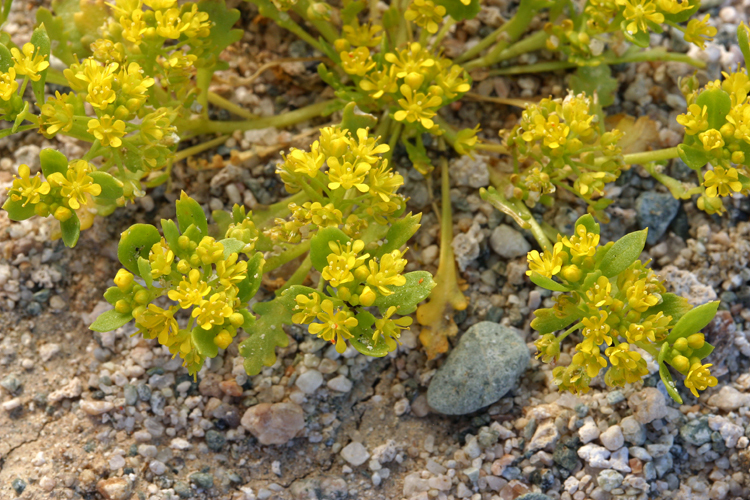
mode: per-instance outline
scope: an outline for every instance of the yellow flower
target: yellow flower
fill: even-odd
[[[572,364],[568,367],[558,366],[553,371],[553,381],[562,391],[569,391],[578,394],[584,394],[590,391],[589,385],[592,378],[587,375],[587,368],[576,364]]]
[[[147,31],[148,27],[143,17],[143,11],[139,9],[133,11],[129,15],[121,16],[119,22],[123,29],[122,33],[124,38],[128,41],[137,45],[141,43],[143,34]]]
[[[370,273],[367,279],[367,284],[376,289],[384,296],[390,295],[394,292],[386,287],[391,286],[403,286],[406,282],[406,278],[401,275],[406,265],[407,261],[402,258],[402,253],[398,250],[395,250],[382,256],[379,264],[373,259],[369,261],[369,269]]]
[[[326,159],[324,155],[319,152],[317,140],[312,146],[309,153],[299,149],[293,149],[284,158],[284,166],[292,172],[298,173],[302,173],[312,178],[316,176]]]
[[[124,98],[127,99],[126,106],[130,111],[136,111],[146,101],[147,97],[148,89],[154,85],[154,79],[145,74],[139,63],[132,62],[125,67],[122,67],[118,76],[118,83]]]
[[[577,258],[593,257],[596,253],[596,248],[600,239],[600,235],[593,233],[589,233],[584,225],[578,225],[576,228],[576,235],[569,238],[565,236],[562,240],[563,245],[569,248],[571,253],[572,257]]]
[[[393,65],[396,69],[396,77],[403,78],[412,73],[421,74],[425,74],[425,69],[435,66],[435,61],[427,50],[423,49],[420,43],[414,42],[409,45],[409,47],[397,53],[386,53],[385,60]]]
[[[107,39],[99,39],[91,44],[91,49],[93,53],[93,57],[100,62],[104,64],[107,64],[111,62],[121,63],[125,57],[124,46],[119,42],[116,43]]]
[[[400,86],[400,91],[404,98],[398,100],[398,104],[403,108],[395,112],[394,117],[397,121],[413,123],[418,120],[425,129],[431,129],[434,125],[432,118],[437,113],[432,108],[439,107],[442,103],[442,98],[437,95],[426,95],[420,92],[415,93],[409,85],[404,84]]]
[[[724,147],[725,143],[721,133],[715,129],[710,129],[706,131],[699,134],[698,137],[702,144],[705,151],[709,152],[715,149],[720,149]]]
[[[390,146],[386,144],[377,144],[380,138],[370,137],[368,129],[359,128],[356,133],[357,139],[350,138],[349,143],[349,150],[348,154],[352,156],[358,161],[363,161],[373,165],[379,161],[379,155],[390,151]]]
[[[724,197],[728,196],[733,192],[740,192],[742,189],[742,184],[738,178],[738,172],[734,167],[726,169],[717,165],[713,170],[709,170],[705,173],[703,185],[706,187],[706,196],[713,197],[719,196]]]
[[[636,311],[640,312],[644,312],[649,308],[659,304],[661,297],[657,294],[650,294],[646,288],[647,283],[645,279],[641,279],[636,281],[633,285],[626,289],[626,293],[630,307]]]
[[[312,322],[322,310],[320,303],[320,295],[316,293],[312,293],[308,296],[300,294],[295,297],[296,304],[294,308],[297,312],[292,317],[292,321],[297,324],[308,324]]]
[[[640,31],[646,33],[648,32],[648,23],[660,24],[665,21],[664,15],[656,11],[656,6],[652,0],[618,0],[618,4],[626,6],[623,13],[626,20],[631,22],[625,27],[632,36]]]
[[[343,284],[353,281],[354,277],[352,271],[362,265],[370,254],[358,255],[365,247],[363,240],[355,240],[353,244],[349,241],[345,246],[333,241],[329,241],[329,247],[332,252],[327,257],[327,261],[328,265],[322,270],[322,278],[330,282],[333,287],[338,287]]]
[[[469,128],[463,129],[457,132],[453,146],[455,151],[460,155],[467,155],[473,158],[473,152],[477,143],[480,141],[476,134],[481,130],[480,125],[477,125],[473,128]]]
[[[360,81],[359,85],[361,89],[369,93],[370,97],[374,99],[378,99],[386,93],[395,93],[398,89],[398,80],[396,76],[396,69],[394,65],[389,65],[381,71],[373,71],[369,73]]]
[[[678,2],[677,0],[657,0],[657,4],[660,10],[667,12],[671,14],[677,14],[681,12],[692,8],[693,6],[690,0],[686,0],[682,2]]]
[[[93,169],[90,164],[84,160],[79,160],[70,164],[65,176],[60,172],[56,172],[50,175],[48,179],[51,185],[55,187],[61,187],[60,194],[67,199],[68,206],[73,210],[77,210],[88,203],[87,195],[98,196],[101,192],[101,185],[95,184],[92,177],[88,175]]]
[[[328,227],[338,227],[343,221],[343,215],[341,211],[335,208],[334,203],[329,203],[324,206],[317,202],[306,202],[303,206],[309,213],[311,221],[318,226],[323,228]]]
[[[196,269],[190,269],[188,276],[188,280],[183,279],[179,284],[178,288],[168,292],[168,296],[171,300],[178,301],[181,308],[186,309],[199,304],[203,301],[203,297],[209,292],[209,287],[207,283],[201,280],[201,273]]]
[[[361,161],[354,164],[346,161],[342,164],[337,157],[331,157],[327,160],[329,169],[327,173],[329,179],[328,188],[334,190],[340,187],[347,189],[354,187],[359,191],[363,193],[369,191],[369,187],[364,181],[371,167],[369,163]]]
[[[158,279],[163,276],[169,275],[173,271],[171,267],[174,261],[174,253],[169,247],[164,238],[162,238],[161,241],[153,245],[149,254],[149,260],[151,267],[151,277],[154,279]]]
[[[88,122],[88,132],[98,139],[103,146],[110,146],[114,148],[119,148],[122,144],[122,138],[125,134],[126,123],[121,120],[117,120],[109,115],[105,115],[99,119],[93,119]]]
[[[749,144],[750,144],[750,103],[746,102],[740,105],[733,106],[729,114],[726,118],[728,122],[734,126],[734,130],[733,135],[735,139],[742,140]]]
[[[562,106],[562,114],[565,121],[571,131],[581,137],[587,138],[595,133],[594,123],[597,116],[591,112],[591,100],[583,94],[576,95],[571,92],[563,99]]]
[[[75,76],[79,80],[87,82],[87,93],[86,100],[94,107],[102,110],[115,101],[117,96],[112,87],[116,70],[119,66],[118,62],[113,62],[105,66],[101,65],[93,59],[86,59]]]
[[[607,311],[601,310],[598,315],[582,319],[583,326],[582,333],[585,338],[584,343],[580,346],[585,346],[585,350],[595,350],[596,347],[606,342],[607,346],[612,344],[612,338],[609,334],[610,330],[610,326],[606,322],[608,315]]]
[[[13,67],[9,67],[7,72],[0,73],[0,98],[4,101],[9,101],[16,92],[19,86],[16,80],[16,72]]]
[[[377,342],[379,337],[382,336],[389,350],[392,351],[396,349],[397,345],[396,339],[400,338],[400,331],[407,329],[411,325],[413,321],[411,317],[405,316],[398,319],[391,319],[391,317],[397,310],[397,306],[390,306],[383,317],[375,321],[375,331],[372,338],[374,342]]]
[[[542,336],[537,340],[534,343],[538,351],[536,358],[541,358],[544,363],[549,363],[553,361],[556,361],[560,354],[560,343],[555,334],[549,333]]]
[[[708,21],[711,15],[706,14],[702,20],[695,19],[691,19],[688,24],[684,34],[684,40],[689,43],[692,43],[704,50],[706,41],[711,41],[717,32],[717,28],[708,25]]]
[[[527,258],[529,269],[526,273],[530,277],[535,271],[544,277],[551,278],[559,273],[562,267],[562,259],[561,255],[563,243],[559,242],[553,246],[553,251],[545,250],[541,255],[537,250],[533,250],[527,254]]]
[[[238,261],[239,255],[238,253],[231,253],[228,258],[220,260],[216,263],[216,273],[219,279],[220,284],[226,288],[229,288],[244,280],[247,275],[247,261]]]
[[[403,185],[405,179],[401,175],[392,171],[388,166],[387,160],[384,160],[378,168],[370,170],[370,175],[368,183],[370,187],[370,194],[384,202],[389,202],[399,187]]]
[[[35,55],[36,48],[31,42],[23,44],[22,52],[15,48],[11,48],[11,52],[14,62],[14,68],[17,75],[26,76],[33,81],[39,81],[41,77],[39,73],[45,70],[49,67],[49,62],[45,61],[46,55],[38,54]]]
[[[190,9],[182,14],[182,23],[181,30],[187,38],[205,38],[210,36],[211,28],[213,24],[207,12],[199,12],[197,3],[192,3]]]
[[[204,236],[196,249],[196,253],[200,260],[205,265],[210,265],[223,260],[224,247],[222,243],[217,241],[212,237],[208,236]]]
[[[586,296],[589,302],[589,307],[597,308],[611,304],[613,300],[610,295],[612,287],[610,282],[605,276],[600,276],[591,288],[586,291]]]
[[[18,176],[14,176],[12,186],[8,189],[9,193],[10,199],[14,201],[26,200],[21,205],[25,207],[29,203],[33,205],[39,203],[42,195],[47,195],[50,191],[50,185],[47,181],[42,181],[41,174],[37,173],[34,177],[30,177],[30,169],[27,165],[23,164],[18,167]]]
[[[352,312],[338,309],[334,312],[332,300],[325,299],[321,305],[321,310],[316,317],[320,323],[311,323],[308,328],[310,333],[334,344],[337,352],[342,353],[346,350],[346,344],[345,339],[354,337],[349,330],[358,325],[358,320],[352,316]]]
[[[438,32],[438,25],[442,20],[446,13],[445,7],[438,5],[437,7],[434,2],[430,0],[413,0],[404,14],[404,18],[408,21],[412,21],[419,26],[427,30],[429,33],[434,34]]]
[[[679,115],[676,119],[677,122],[685,127],[685,133],[688,135],[695,135],[707,129],[708,128],[707,111],[707,107],[705,104],[702,108],[696,104],[692,104],[688,106],[687,113]]]
[[[608,385],[615,386],[621,386],[627,383],[634,383],[640,380],[649,373],[646,361],[641,356],[639,353],[630,351],[630,345],[626,342],[619,345],[607,348],[605,352],[612,366],[605,377],[605,381]]]
[[[343,35],[350,44],[355,47],[376,47],[381,41],[383,36],[378,36],[378,32],[382,31],[382,26],[368,24],[360,25],[358,20],[355,18],[352,24],[343,25]]]
[[[149,338],[157,338],[162,345],[170,346],[174,340],[174,336],[178,335],[179,327],[177,322],[173,317],[178,308],[174,307],[167,310],[161,308],[153,304],[149,304],[148,308],[135,318],[136,325],[145,330],[144,337]]]
[[[729,93],[731,95],[733,102],[733,107],[736,107],[741,104],[747,105],[746,98],[750,90],[750,78],[745,71],[739,71],[729,74],[722,72],[724,79],[722,82],[722,89]]]
[[[358,47],[352,51],[343,51],[339,54],[342,62],[342,67],[346,73],[352,75],[363,76],[377,65],[370,56],[370,50],[366,47]]]
[[[577,351],[572,360],[572,364],[583,368],[589,378],[593,378],[597,376],[601,369],[607,366],[606,360],[601,355],[598,347],[589,351],[585,350],[580,343],[576,349]]]
[[[68,101],[72,94],[65,94],[61,95],[57,90],[54,97],[49,97],[46,103],[41,106],[41,113],[39,122],[40,126],[40,132],[49,137],[55,135],[58,131],[69,132],[73,125],[74,107]]]
[[[699,362],[693,364],[683,384],[688,388],[689,388],[695,397],[699,396],[698,391],[702,391],[709,387],[713,387],[717,385],[718,382],[716,377],[711,376],[709,368],[713,365],[711,364],[707,364],[703,365]]]
[[[175,6],[178,0],[143,0],[143,2],[146,6],[150,7],[154,10],[164,10],[169,9]]]
[[[219,292],[212,295],[208,300],[204,300],[196,307],[192,310],[192,315],[203,330],[209,330],[216,325],[223,325],[226,319],[230,317],[233,313],[233,309],[228,302],[228,298],[225,292]]]
[[[180,15],[179,9],[173,8],[167,9],[169,10],[155,12],[156,28],[156,32],[159,36],[170,39],[178,39],[183,31],[189,27],[183,24]]]

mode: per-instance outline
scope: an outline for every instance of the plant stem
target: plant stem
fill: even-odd
[[[525,109],[527,105],[532,104],[536,101],[531,100],[510,98],[505,98],[485,96],[471,92],[467,92],[464,96],[465,98],[477,101],[489,102],[506,105],[509,105]]]
[[[528,65],[513,66],[491,70],[488,72],[488,76],[511,75],[544,72],[554,71],[573,68],[578,66],[574,63],[565,61],[550,61]]]
[[[322,115],[333,105],[342,103],[337,99],[332,99],[313,104],[296,110],[287,112],[280,115],[244,121],[225,121],[197,120],[188,124],[187,130],[196,135],[216,133],[230,134],[238,130],[242,131],[262,129],[272,127],[281,128],[302,122]]]
[[[235,115],[250,120],[258,119],[258,116],[251,113],[242,107],[224,98],[213,92],[209,91],[208,94],[208,101],[209,103],[226,110]]]
[[[679,151],[678,147],[673,147],[671,148],[637,153],[627,154],[623,156],[624,162],[629,165],[636,164],[642,165],[646,163],[657,161],[661,161],[676,158],[679,156]],[[602,164],[606,160],[602,157]],[[597,163],[599,163],[599,159],[597,159]]]
[[[323,19],[311,19],[308,15],[308,9],[311,3],[307,0],[297,0],[293,8],[294,11],[309,23],[315,27],[325,40],[332,44],[339,38],[337,32],[332,23]]]
[[[270,257],[266,262],[263,268],[263,272],[266,273],[271,271],[301,256],[310,249],[310,240],[306,240],[298,244],[290,247],[280,254]]]
[[[230,137],[227,135],[224,135],[197,145],[186,148],[179,151],[174,155],[173,161],[177,162],[205,151],[221,145]]]
[[[487,151],[494,152],[502,154],[507,154],[509,153],[506,147],[499,144],[476,142],[475,149]]]
[[[312,267],[311,258],[309,253],[297,269],[292,275],[285,283],[285,284],[276,291],[276,295],[278,296],[286,290],[292,286],[302,284],[308,275]]]
[[[493,64],[519,56],[525,53],[536,51],[545,47],[548,36],[544,31],[539,31],[507,48],[495,56],[492,60],[491,64]]]
[[[551,243],[544,231],[534,218],[522,201],[509,200],[497,189],[493,187],[488,189],[480,188],[480,197],[502,212],[509,216],[523,229],[528,229],[532,234],[543,250],[552,249]],[[498,179],[494,178],[490,180],[494,184],[498,183]]]
[[[443,25],[438,32],[434,41],[431,47],[433,52],[437,49],[442,41],[448,34],[452,26],[456,24],[456,22],[453,18],[449,18]]]

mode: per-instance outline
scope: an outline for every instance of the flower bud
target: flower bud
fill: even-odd
[[[129,302],[123,299],[119,299],[115,304],[115,309],[118,313],[125,314],[130,313],[131,311],[131,306]]]
[[[361,265],[352,272],[356,280],[362,281],[366,280],[369,275],[369,270],[365,265]]]
[[[187,260],[180,260],[177,264],[177,270],[182,274],[186,274],[191,270],[191,266]]]
[[[188,249],[190,241],[189,237],[185,235],[181,235],[178,239],[178,245],[181,249],[185,250]]]
[[[691,349],[700,349],[704,346],[705,342],[705,336],[701,333],[695,333],[697,334],[690,335],[687,339],[687,343]]]
[[[681,337],[674,342],[673,348],[678,351],[683,352],[688,348],[688,341],[685,337]]]
[[[578,266],[574,265],[569,265],[562,268],[562,275],[567,281],[572,282],[576,282],[581,279],[582,273]]]
[[[341,299],[341,300],[348,301],[351,297],[351,292],[348,288],[344,287],[340,287],[337,291],[337,297]]]
[[[334,43],[334,47],[336,51],[340,53],[341,52],[348,51],[350,47],[350,43],[345,39],[341,38],[343,39],[337,39]]]
[[[54,213],[54,218],[61,222],[67,221],[74,214],[71,210],[63,206],[59,206]]]
[[[226,349],[232,342],[232,337],[227,330],[222,330],[219,334],[214,337],[213,341],[215,345],[222,349]]]
[[[150,300],[150,293],[146,290],[144,289],[137,291],[134,298],[137,303],[143,305],[147,304]]]
[[[404,80],[406,84],[414,90],[418,89],[421,86],[425,79],[424,75],[414,72],[410,72],[412,73],[407,74]]]
[[[241,327],[244,323],[245,319],[243,315],[239,312],[235,312],[230,315],[228,319],[231,325],[237,328]]]
[[[363,306],[368,307],[373,304],[377,297],[375,293],[369,286],[365,286],[359,297],[360,302]]]
[[[679,355],[673,358],[671,362],[672,366],[679,371],[684,373],[688,371],[690,367],[690,362],[685,356]]]
[[[733,163],[738,164],[743,164],[745,160],[745,156],[744,152],[740,151],[734,151],[731,156],[731,159]]]
[[[132,274],[125,269],[120,269],[117,273],[114,279],[115,285],[123,292],[128,292],[133,289],[133,284],[134,278]]]

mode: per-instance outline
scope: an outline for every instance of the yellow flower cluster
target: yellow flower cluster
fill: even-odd
[[[596,198],[600,197],[606,183],[616,180],[625,167],[620,150],[617,144],[622,134],[616,129],[606,132],[598,119],[593,101],[584,94],[575,95],[571,93],[564,99],[547,98],[536,104],[530,105],[524,111],[519,125],[513,128],[506,138],[506,144],[525,168],[510,179],[514,187],[513,196],[532,204],[543,195],[554,193],[558,187],[574,192],[593,207],[597,206]]]
[[[750,152],[750,82],[746,68],[742,68],[731,74],[723,73],[724,79],[710,82],[701,90],[695,90],[694,81],[688,81],[684,88],[688,105],[687,111],[677,117],[677,122],[685,127],[685,138],[680,148],[681,158],[698,173],[705,191],[698,201],[698,207],[709,213],[721,213],[725,210],[721,199],[736,193],[747,194],[750,185],[748,165],[748,156]],[[703,172],[702,167],[709,163],[712,168]]]
[[[537,310],[532,326],[543,333],[535,343],[538,350],[537,357],[548,363],[556,360],[560,353],[560,342],[575,330],[580,330],[582,340],[576,346],[571,365],[555,367],[552,376],[561,389],[581,393],[588,392],[591,380],[608,367],[604,380],[609,386],[620,386],[640,380],[649,373],[643,351],[655,358],[666,342],[668,355],[663,359],[686,377],[685,384],[694,394],[717,383],[707,370],[711,365],[701,365],[705,343],[703,335],[699,333],[669,341],[668,336],[675,323],[674,318],[659,309],[667,294],[662,280],[637,259],[614,276],[608,277],[602,271],[608,252],[622,252],[626,246],[618,242],[601,246],[597,227],[588,215],[586,220],[579,220],[573,237],[559,237],[552,249],[543,252],[533,251],[528,254],[529,276],[540,286],[550,285],[549,280],[558,280],[556,286],[568,291],[556,296],[554,308]],[[564,334],[556,336],[548,330],[572,325]],[[637,257],[636,246],[630,252]]]
[[[238,297],[239,291],[238,284],[247,277],[248,263],[235,251],[224,258],[224,245],[210,236],[204,236],[198,242],[184,234],[178,238],[177,248],[173,249],[164,238],[151,246],[148,255],[149,280],[144,284],[140,284],[129,270],[121,269],[115,278],[115,283],[122,295],[114,304],[115,310],[123,314],[132,314],[136,325],[145,338],[156,338],[160,344],[167,346],[172,354],[182,357],[191,374],[199,369],[203,359],[196,346],[195,336],[209,335],[216,347],[226,349],[246,320],[240,311],[246,307]],[[181,329],[175,316],[180,311],[186,311],[185,316],[190,318],[187,327]],[[157,298],[164,296],[177,304],[163,308],[154,303]],[[197,328],[199,333],[192,332]]]
[[[305,190],[313,201],[298,205],[292,202],[289,206],[291,219],[277,219],[274,226],[265,231],[274,240],[295,243],[313,236],[319,228],[338,227],[350,237],[355,239],[371,222],[384,223],[404,207],[404,198],[396,192],[405,180],[391,169],[387,160],[379,156],[389,151],[389,145],[377,144],[377,139],[369,136],[367,129],[358,129],[355,135],[338,127],[322,128],[320,138],[312,144],[309,152],[293,148],[276,169],[290,194]]]

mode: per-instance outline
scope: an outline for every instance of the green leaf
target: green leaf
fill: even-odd
[[[627,40],[641,48],[645,48],[649,46],[650,42],[650,38],[648,33],[640,30],[634,35],[629,33],[626,27],[629,23],[629,21],[625,20],[620,25],[621,29],[620,31],[624,36]]]
[[[531,327],[538,331],[541,334],[551,333],[563,329],[567,327],[578,319],[576,315],[572,314],[563,318],[556,317],[554,310],[550,308],[545,308],[534,311],[535,318],[531,321]]]
[[[214,210],[211,214],[215,222],[219,229],[219,235],[225,235],[229,227],[233,222],[232,214],[224,210]]]
[[[147,287],[151,287],[153,283],[153,279],[151,273],[151,269],[150,262],[146,258],[142,257],[138,257],[137,262],[139,274],[144,280]]]
[[[695,307],[684,314],[673,328],[667,338],[667,343],[673,344],[678,338],[687,337],[698,332],[710,323],[716,314],[720,301],[714,301]]]
[[[199,230],[200,235],[196,241],[200,241],[203,237],[208,235],[208,228],[206,215],[200,205],[195,200],[191,198],[183,191],[181,194],[180,199],[176,201],[176,210],[179,228],[185,235],[189,226],[193,225]]]
[[[701,92],[696,99],[696,104],[701,107],[706,106],[709,128],[720,129],[726,122],[726,117],[731,110],[732,104],[729,94],[721,88],[713,88]]]
[[[245,247],[245,243],[239,240],[232,238],[226,238],[219,241],[224,247],[224,259],[228,258],[230,254],[234,253],[238,253]]]
[[[737,34],[738,44],[743,55],[745,62],[746,68],[750,66],[750,32],[747,25],[742,21],[737,28]]]
[[[713,352],[714,346],[705,341],[704,346],[699,349],[693,351],[691,357],[697,357],[702,360]]]
[[[238,288],[238,292],[237,296],[242,304],[250,300],[257,292],[261,284],[263,272],[263,266],[265,262],[261,252],[258,252],[248,260],[247,267],[247,275],[244,280],[237,284]]]
[[[373,129],[377,124],[377,119],[372,115],[361,112],[357,107],[355,102],[350,102],[344,107],[342,120],[340,126],[342,130],[347,130],[355,136],[358,129],[364,129],[368,128]]]
[[[671,21],[673,23],[679,24],[687,22],[699,9],[702,5],[697,1],[692,7],[686,10],[673,14],[663,11],[665,22]]]
[[[0,69],[3,73],[7,73],[8,69],[14,65],[14,62],[11,54],[7,47],[3,44],[0,44]]]
[[[619,84],[618,80],[612,77],[612,70],[608,64],[600,64],[597,66],[579,66],[574,74],[570,77],[570,88],[577,94],[584,93],[589,96],[597,95],[599,106],[606,107],[614,103],[614,94],[619,89]]]
[[[138,257],[148,258],[149,253],[152,246],[160,241],[161,237],[158,230],[154,226],[146,224],[135,224],[122,233],[118,248],[118,258],[124,267],[134,274],[140,276],[138,265]]]
[[[683,401],[676,389],[675,384],[669,371],[665,364],[661,363],[659,365],[659,371],[660,377],[667,391],[671,398],[679,404],[683,404]]]
[[[15,201],[10,198],[8,198],[5,202],[2,207],[8,214],[9,219],[15,221],[22,221],[30,218],[35,215],[34,205],[30,203],[23,205],[24,201],[22,200]]]
[[[700,170],[707,164],[710,158],[705,152],[697,148],[683,144],[678,145],[679,157],[685,162],[687,166],[694,170]]]
[[[132,318],[132,313],[120,313],[114,310],[110,310],[101,314],[97,318],[89,327],[91,330],[99,332],[108,332],[121,327],[128,323]]]
[[[160,222],[165,239],[170,248],[178,257],[183,258],[187,257],[187,252],[179,247],[179,240],[180,234],[176,224],[171,220],[162,218]]]
[[[11,133],[16,133],[19,129],[20,126],[29,114],[30,105],[28,101],[22,101],[23,105],[22,109],[17,115],[11,128]],[[11,103],[15,102],[15,98],[20,100],[20,96],[14,95],[11,100]],[[17,110],[19,108],[15,107],[13,108]]]
[[[373,253],[373,256],[379,258],[388,253],[401,248],[417,231],[421,226],[420,222],[422,214],[413,215],[410,211],[410,213],[399,219],[392,224],[384,238],[384,244]]]
[[[570,291],[570,288],[549,278],[542,275],[537,272],[533,272],[530,278],[531,281],[538,286],[539,286],[548,290],[563,292]]]
[[[118,300],[126,299],[130,296],[128,294],[120,290],[118,287],[114,286],[115,287],[110,287],[104,292],[103,296],[107,302],[114,306]]]
[[[243,315],[244,321],[241,327],[244,328],[249,328],[255,323],[256,319],[254,315],[246,308],[242,308],[238,311]]]
[[[361,311],[356,317],[358,321],[358,325],[350,330],[354,337],[348,340],[356,350],[365,355],[373,357],[385,357],[389,352],[388,346],[381,335],[375,343],[372,339],[374,332],[372,327],[375,322],[375,317],[370,313],[366,311]]]
[[[63,242],[67,247],[71,248],[76,245],[80,235],[80,221],[78,217],[75,213],[72,213],[71,217],[64,221],[60,222]]]
[[[648,309],[643,315],[644,318],[661,312],[666,316],[671,316],[673,324],[677,322],[685,313],[692,309],[692,307],[687,300],[687,299],[673,293],[665,293],[661,295],[662,299],[661,303]]]
[[[48,149],[42,149],[40,153],[40,160],[42,172],[47,179],[54,173],[59,173],[65,176],[68,169],[68,160],[63,153],[56,150],[47,148]]]
[[[198,11],[209,13],[209,17],[213,24],[209,36],[205,41],[205,48],[211,55],[215,56],[215,62],[218,62],[218,56],[230,45],[240,40],[244,34],[243,30],[232,28],[240,17],[240,12],[236,9],[228,9],[224,1],[210,0],[203,0],[198,3]]]
[[[316,269],[321,272],[328,265],[327,260],[327,256],[332,252],[329,245],[330,241],[338,242],[341,244],[345,244],[350,241],[349,237],[339,229],[335,227],[329,227],[318,231],[316,235],[311,238],[310,251],[311,262]]]
[[[44,59],[49,63],[51,51],[51,42],[43,23],[35,29],[31,37],[30,41],[35,47],[34,56],[41,55],[45,56]],[[49,68],[47,68],[39,73],[40,77],[38,81],[32,81],[31,84],[35,97],[39,106],[41,106],[44,102],[44,92],[47,73]]]
[[[198,326],[191,331],[191,336],[193,344],[195,345],[201,355],[205,357],[213,358],[217,356],[219,348],[214,342],[214,339],[217,333],[213,329],[205,330],[202,327]]]
[[[594,271],[590,272],[586,275],[582,285],[580,286],[579,290],[585,291],[591,289],[595,284],[597,280],[601,277],[603,273],[599,269]]]
[[[634,232],[624,236],[615,242],[603,259],[600,268],[601,272],[607,277],[612,277],[616,276],[638,259],[645,246],[647,234],[647,229]]]
[[[444,6],[448,15],[456,21],[460,21],[472,19],[478,14],[481,9],[479,0],[471,0],[469,5],[465,5],[459,0],[437,0],[435,4]]]
[[[385,314],[388,308],[392,306],[396,306],[399,315],[405,315],[410,314],[416,310],[418,304],[428,297],[431,291],[436,285],[431,274],[426,271],[413,271],[404,275],[406,282],[402,287],[389,286],[388,288],[394,292],[390,295],[386,296],[378,296],[373,305],[379,308],[381,314]]]
[[[588,214],[582,216],[576,221],[575,226],[582,225],[586,228],[587,232],[592,233],[598,235],[600,234],[600,226],[595,220],[593,216]]]
[[[248,375],[253,376],[259,374],[263,366],[272,366],[276,360],[275,348],[288,346],[288,338],[283,328],[283,324],[292,324],[293,309],[296,304],[294,298],[301,293],[310,293],[311,288],[299,286],[293,286],[280,296],[268,302],[256,303],[252,310],[260,316],[253,324],[243,328],[250,336],[239,345],[239,353],[245,358],[244,367]]]
[[[96,198],[101,198],[109,200],[115,200],[123,196],[123,183],[108,173],[97,171],[89,174],[93,179],[96,184],[100,185],[102,189],[100,195]]]

